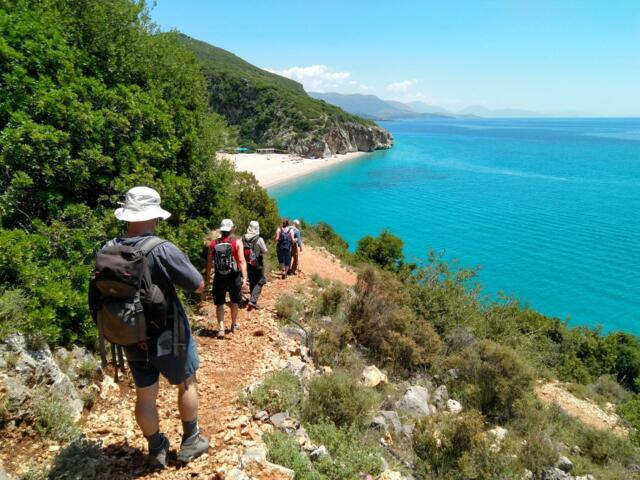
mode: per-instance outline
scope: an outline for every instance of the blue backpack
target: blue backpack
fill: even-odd
[[[291,242],[290,233],[290,226],[285,228],[281,228],[278,243],[278,249],[285,250],[290,250],[292,246]]]

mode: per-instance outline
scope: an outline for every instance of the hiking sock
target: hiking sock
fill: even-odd
[[[193,420],[185,422],[184,420],[182,423],[183,429],[182,444],[187,444],[194,440],[197,436],[199,432],[198,423],[197,418]]]
[[[150,452],[154,451],[158,451],[163,446],[164,442],[164,436],[158,431],[150,436],[145,436],[148,443],[148,447]]]

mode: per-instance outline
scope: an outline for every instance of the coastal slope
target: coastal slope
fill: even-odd
[[[224,116],[229,124],[238,128],[239,138],[243,145],[255,147],[271,147],[306,157],[322,157],[353,152],[368,152],[391,147],[394,143],[390,133],[373,122],[346,112],[338,107],[311,98],[299,83],[281,76],[263,70],[224,50],[181,34],[180,42],[191,50],[202,66],[208,85],[210,109]]]

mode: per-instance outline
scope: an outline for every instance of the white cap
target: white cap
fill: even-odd
[[[151,188],[143,186],[139,186],[130,189],[126,194],[124,203],[121,203],[122,206],[114,211],[115,217],[119,220],[129,222],[140,222],[160,218],[165,220],[172,215],[168,212],[160,207],[161,199],[159,193],[155,190]]]
[[[233,229],[234,225],[232,220],[230,219],[223,219],[220,226],[220,231],[223,232],[229,232]]]
[[[293,224],[297,226],[300,226],[300,221],[298,219],[294,219],[296,220],[293,220]]]

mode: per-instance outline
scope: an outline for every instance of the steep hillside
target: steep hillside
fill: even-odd
[[[225,117],[230,125],[238,126],[240,141],[246,144],[276,147],[306,156],[325,156],[333,154],[390,148],[393,142],[389,133],[372,122],[348,113],[335,106],[310,98],[299,83],[260,69],[224,50],[182,34],[181,42],[193,52],[202,66],[208,82],[211,109]]]

